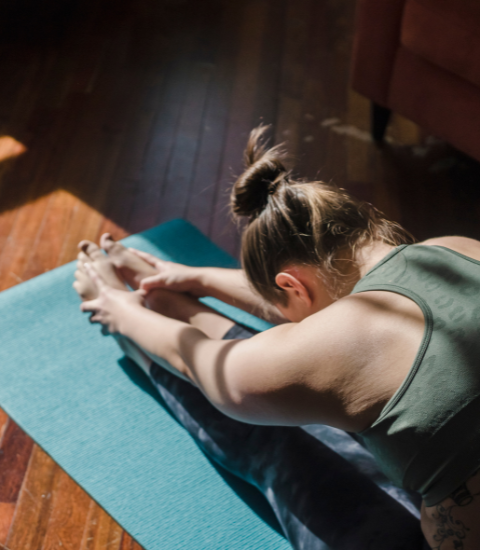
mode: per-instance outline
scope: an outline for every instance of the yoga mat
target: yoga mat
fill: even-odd
[[[75,266],[73,262],[0,293],[0,406],[147,550],[182,550],[289,549],[289,544],[275,529],[275,522],[261,496],[212,464],[198,448],[188,435],[159,403],[155,390],[141,370],[124,358],[113,338],[102,335],[99,325],[90,324],[86,315],[79,312],[80,301],[72,287]],[[236,262],[213,244],[189,223],[176,220],[124,240],[125,244],[168,259],[192,265],[236,266]],[[208,297],[205,302],[242,323],[260,330],[270,326],[261,320]]]
[[[125,358],[112,337],[103,335],[100,326],[89,324],[87,315],[79,312],[80,301],[72,287],[75,261],[0,294],[0,406],[147,550],[286,550],[291,547],[282,535],[274,514],[259,492],[212,463],[164,407],[154,387],[140,369]],[[198,266],[238,267],[236,261],[217,247],[191,225],[181,220],[175,220],[123,240],[127,244],[165,259]],[[412,503],[408,495],[396,488],[379,472],[373,457],[346,434],[325,426],[309,426],[306,430],[356,467],[360,475],[364,475],[418,518],[418,503]],[[212,298],[204,298],[204,302],[242,324],[260,330],[270,328],[268,323]],[[367,544],[359,532],[359,549]],[[327,476],[337,475],[329,470]]]

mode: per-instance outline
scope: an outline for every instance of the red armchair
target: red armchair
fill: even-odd
[[[455,147],[480,160],[480,0],[358,0],[352,71],[352,85],[355,90],[372,100],[372,133],[376,141],[382,140],[392,110],[412,120],[433,134],[449,142]]]

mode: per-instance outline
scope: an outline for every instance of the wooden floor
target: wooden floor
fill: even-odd
[[[394,117],[386,146],[378,150],[369,139],[369,103],[349,89],[348,79],[355,4],[349,0],[188,0],[21,0],[0,11],[0,135],[13,137],[28,149],[21,157],[6,137],[0,139],[0,287],[1,291],[76,258],[76,244],[81,238],[96,239],[106,230],[119,238],[175,217],[187,218],[232,254],[238,255],[239,237],[227,210],[229,184],[241,168],[242,152],[249,130],[260,122],[271,124],[274,140],[287,142],[300,176],[331,181],[381,208],[387,215],[405,224],[419,239],[451,233],[480,237],[480,172],[478,165],[400,117]],[[0,549],[131,550],[140,547],[0,410]]]

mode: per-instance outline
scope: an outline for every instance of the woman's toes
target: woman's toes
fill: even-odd
[[[82,261],[77,261],[76,265],[77,271],[74,273],[81,272],[86,274],[85,263]]]
[[[109,233],[104,233],[100,238],[100,246],[108,253],[109,249],[115,244],[115,242],[111,234]]]
[[[90,257],[86,255],[83,251],[80,251],[77,256],[77,259],[78,263],[83,263],[81,264],[87,263],[92,261]]]
[[[89,257],[89,259],[93,260],[101,258],[104,256],[100,248],[94,243],[90,241],[85,240],[80,242],[78,246],[83,253]]]
[[[126,250],[124,246],[120,243],[116,242],[113,238],[110,233],[106,233],[101,236],[100,241],[100,245],[107,254],[112,258],[119,255]]]
[[[98,293],[96,288],[94,284],[85,272],[78,270],[74,273],[75,280],[72,286],[76,291],[79,295],[82,300],[91,300],[97,297]]]

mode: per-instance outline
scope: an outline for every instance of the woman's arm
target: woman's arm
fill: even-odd
[[[161,260],[154,256],[134,249],[129,249],[158,270],[158,275],[146,278],[142,281],[141,288],[147,290],[151,290],[155,288],[163,288],[174,291],[188,293],[196,297],[212,296],[226,303],[263,318],[275,324],[280,324],[287,321],[281,314],[278,309],[261,298],[250,286],[243,270],[239,269],[230,269],[210,267],[192,267]]]
[[[161,364],[173,373],[189,380],[198,387],[215,407],[232,418],[253,424],[272,425],[296,425],[324,423],[344,429],[352,429],[351,417],[345,407],[343,393],[334,389],[338,384],[339,368],[344,362],[345,352],[350,358],[353,352],[347,343],[338,327],[348,331],[348,325],[358,332],[358,317],[351,314],[352,301],[347,301],[334,309],[333,315],[323,311],[298,323],[283,324],[245,340],[215,340],[208,337],[200,330],[187,323],[166,317],[144,307],[142,291],[132,292],[114,289],[103,282],[94,269],[87,264],[88,273],[98,288],[98,297],[81,305],[81,310],[93,312],[91,320],[105,324],[111,333],[118,333],[134,342],[152,358],[162,358]],[[355,351],[358,351],[357,338],[353,338]]]
[[[480,543],[480,469],[477,472],[442,502],[434,506],[428,507],[422,505],[421,523],[424,534],[432,550],[479,550]]]
[[[230,369],[226,361],[229,348],[243,341],[229,340],[211,340],[200,330],[189,324],[169,318],[143,307],[144,291],[131,292],[114,289],[104,283],[94,269],[87,265],[86,269],[99,291],[98,297],[92,300],[83,302],[80,307],[82,311],[92,312],[91,321],[102,323],[112,334],[116,335],[120,344],[131,341],[147,356],[173,374],[192,383],[200,389],[215,407],[231,417],[242,420],[246,411],[237,406],[240,402],[235,393],[235,385],[227,373]]]

